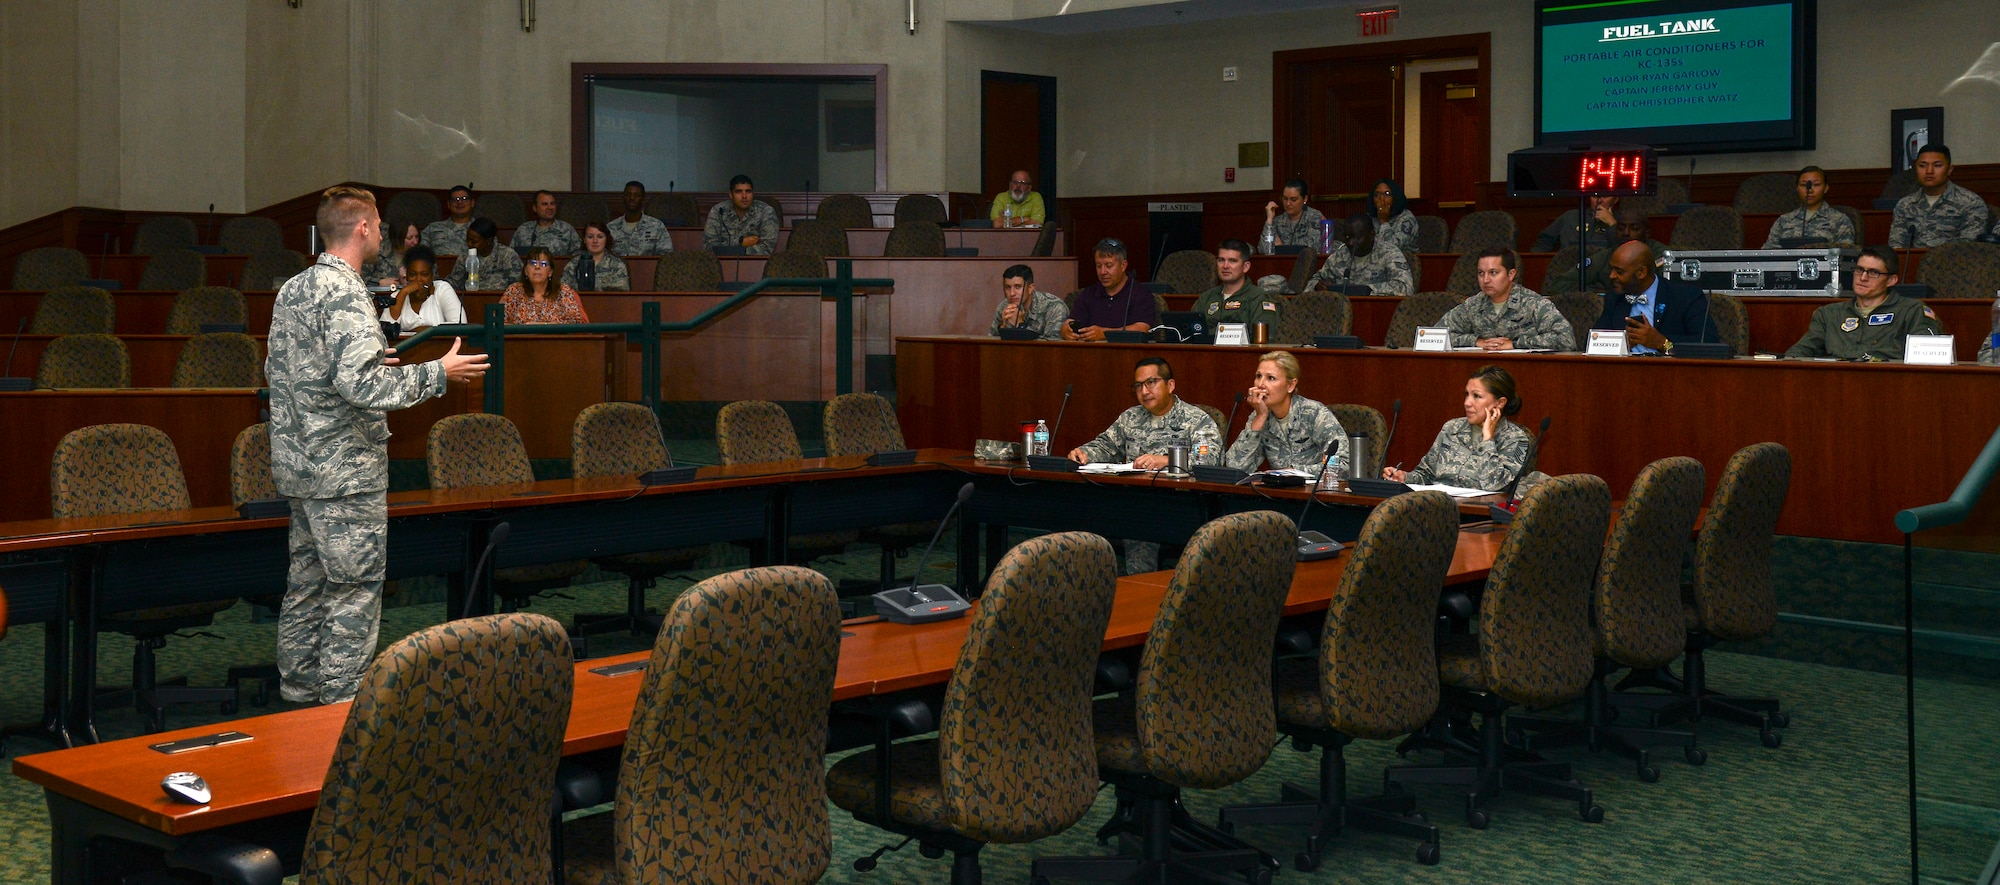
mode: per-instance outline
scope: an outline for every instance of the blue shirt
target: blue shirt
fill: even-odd
[[[1656,273],[1652,278],[1652,282],[1641,295],[1641,300],[1632,306],[1628,316],[1643,317],[1649,325],[1657,325],[1654,319],[1655,312],[1658,306],[1658,291],[1660,278]],[[1654,354],[1659,352],[1651,348],[1635,344],[1631,346],[1631,354]]]

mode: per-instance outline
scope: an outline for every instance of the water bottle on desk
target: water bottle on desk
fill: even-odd
[[[1033,433],[1032,455],[1046,456],[1050,454],[1051,433],[1049,426],[1045,420],[1038,418]]]
[[[1013,210],[1011,205],[1003,206],[1003,211],[1002,226],[1005,228],[1011,228],[1013,219]]]
[[[1261,249],[1260,254],[1270,255],[1275,253],[1275,235],[1272,223],[1267,223],[1263,229],[1261,237]]]
[[[480,282],[480,257],[476,250],[468,248],[465,253],[467,276],[467,290],[478,290]]]
[[[1329,219],[1323,219],[1321,223],[1321,241],[1320,250],[1321,254],[1330,254],[1335,240],[1334,233],[1334,222]]]

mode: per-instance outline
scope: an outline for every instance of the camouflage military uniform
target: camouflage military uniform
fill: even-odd
[[[1255,284],[1247,283],[1233,295],[1225,295],[1220,285],[1201,294],[1194,303],[1192,309],[1211,329],[1218,323],[1236,323],[1251,324],[1262,322],[1274,328],[1282,314],[1282,300]]]
[[[1323,266],[1309,281],[1308,287],[1326,288],[1336,285],[1367,285],[1373,295],[1406,296],[1413,293],[1413,279],[1406,259],[1400,249],[1377,242],[1366,256],[1354,257],[1344,243],[1336,243]]]
[[[430,224],[421,231],[419,239],[420,243],[428,247],[439,257],[462,255],[465,250],[465,235],[470,219],[465,223],[457,223],[447,218]]]
[[[1508,338],[1516,348],[1561,351],[1576,351],[1574,330],[1555,304],[1543,296],[1516,283],[1507,299],[1496,306],[1484,293],[1475,293],[1445,314],[1438,324],[1451,330],[1451,342],[1454,347],[1470,347],[1487,338]]]
[[[1940,325],[1934,313],[1920,301],[1892,293],[1872,310],[1862,311],[1854,298],[1822,306],[1814,311],[1807,333],[1785,353],[1790,358],[1828,357],[1845,360],[1899,361],[1903,358],[1906,338],[1910,334],[1940,335]]]
[[[1286,417],[1280,420],[1274,413],[1267,415],[1263,430],[1251,430],[1247,424],[1225,454],[1225,465],[1251,472],[1266,464],[1272,469],[1300,469],[1318,476],[1322,466],[1328,442],[1336,438],[1343,440],[1343,447],[1328,466],[1338,474],[1342,473],[1347,455],[1345,448],[1346,433],[1332,411],[1320,402],[1294,394]]]
[[[1317,254],[1322,242],[1322,224],[1324,217],[1320,211],[1309,206],[1302,208],[1299,218],[1295,219],[1280,210],[1268,225],[1275,238],[1276,245],[1304,246]]]
[[[1041,340],[1062,340],[1062,327],[1068,316],[1068,307],[1060,298],[1047,292],[1035,291],[1031,293],[1031,299],[1025,320],[1019,326],[1035,330]],[[989,327],[988,335],[997,337],[1003,325],[1002,315],[1008,303],[1004,295],[996,307],[993,320]]]
[[[389,250],[385,246],[384,250],[377,253],[370,258],[359,271],[364,281],[371,285],[382,279],[401,278],[402,255]]]
[[[1974,239],[1984,233],[1988,220],[1988,210],[1983,200],[1976,194],[1954,183],[1948,183],[1945,192],[1931,205],[1922,190],[1899,199],[1894,210],[1889,243],[1894,248],[1926,248],[1953,241]]]
[[[501,291],[522,278],[523,262],[518,253],[509,247],[498,246],[492,249],[492,254],[480,256],[480,278],[478,287],[469,285],[468,262],[462,254],[446,279],[458,292],[479,291]]]
[[[739,215],[732,202],[726,201],[711,208],[704,230],[704,246],[711,250],[721,247],[740,246],[743,238],[750,236],[759,237],[758,244],[747,248],[747,254],[769,255],[774,251],[779,231],[779,224],[774,210],[767,204],[759,200],[753,200],[747,212]]]
[[[606,227],[612,238],[610,251],[622,257],[665,254],[674,250],[670,233],[662,221],[652,216],[643,214],[636,224],[628,222],[623,214],[608,221]]]
[[[1381,221],[1371,213],[1369,217],[1375,226],[1375,241],[1380,244],[1390,245],[1400,250],[1417,251],[1420,233],[1418,223],[1413,213],[1407,209],[1385,221]]]
[[[444,392],[447,379],[440,363],[384,366],[385,342],[369,295],[356,271],[339,258],[322,253],[314,266],[286,283],[277,294],[267,356],[273,475],[278,492],[291,500],[290,566],[278,633],[278,661],[286,700],[331,703],[351,698],[375,649],[386,557],[387,410],[409,407]]]
[[[557,218],[546,228],[541,227],[538,221],[531,220],[515,229],[510,245],[517,250],[538,247],[547,248],[552,255],[561,256],[573,255],[582,250],[580,235],[572,225]]]
[[[1531,449],[1532,437],[1524,428],[1504,418],[1497,425],[1493,441],[1484,440],[1482,428],[1465,418],[1457,418],[1444,425],[1431,448],[1414,469],[1408,471],[1404,481],[1413,484],[1442,484],[1492,491],[1503,490],[1521,469]]]
[[[1223,447],[1220,432],[1211,418],[1197,406],[1177,398],[1165,416],[1156,417],[1142,406],[1135,405],[1124,412],[1099,436],[1080,447],[1089,462],[1127,462],[1148,454],[1165,455],[1170,445],[1185,442],[1190,446],[1190,464],[1214,466],[1221,462]],[[1157,570],[1159,547],[1157,543],[1125,539],[1126,572],[1136,574]]]
[[[1579,237],[1577,210],[1572,209],[1565,212],[1538,235],[1530,251],[1539,252],[1551,252],[1577,245]],[[1582,238],[1588,251],[1614,247],[1619,241],[1614,229],[1592,214],[1589,218]]]
[[[1977,364],[1985,366],[1993,366],[2000,365],[2000,356],[1996,356],[1992,343],[1993,338],[1991,334],[1982,335],[1982,343],[1977,356]]]
[[[578,267],[583,257],[581,254],[567,263],[558,282],[579,291],[631,291],[629,269],[625,262],[616,255],[607,252],[603,257],[594,260],[595,268],[595,286],[587,290],[577,282]]]
[[[1781,249],[1780,240],[1790,238],[1810,238],[1837,247],[1854,247],[1858,242],[1852,220],[1844,213],[1829,206],[1822,205],[1818,212],[1808,215],[1804,206],[1779,216],[1774,222],[1762,249]]]

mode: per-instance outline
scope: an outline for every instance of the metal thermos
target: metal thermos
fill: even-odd
[[[1167,472],[1175,474],[1185,474],[1189,473],[1190,455],[1190,447],[1186,444],[1173,444],[1168,449],[1168,461]]]
[[[1346,447],[1348,453],[1346,477],[1350,479],[1375,479],[1374,473],[1379,470],[1379,465],[1370,464],[1370,438],[1365,432],[1348,435]]]

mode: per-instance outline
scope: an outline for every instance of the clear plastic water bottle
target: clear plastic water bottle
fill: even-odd
[[[1050,429],[1046,421],[1038,418],[1033,434],[1033,450],[1031,454],[1045,456],[1050,454]]]
[[[1003,207],[1003,227],[1011,228],[1013,219],[1013,210],[1011,205],[1007,205]]]
[[[1330,254],[1335,240],[1334,233],[1334,222],[1329,219],[1323,219],[1321,223],[1321,239],[1320,250],[1321,254]]]
[[[1260,254],[1270,255],[1275,253],[1275,234],[1273,224],[1267,223],[1263,229],[1261,237],[1261,247]]]
[[[476,250],[468,248],[465,253],[464,260],[466,264],[468,289],[478,290],[480,282],[480,257]]]

